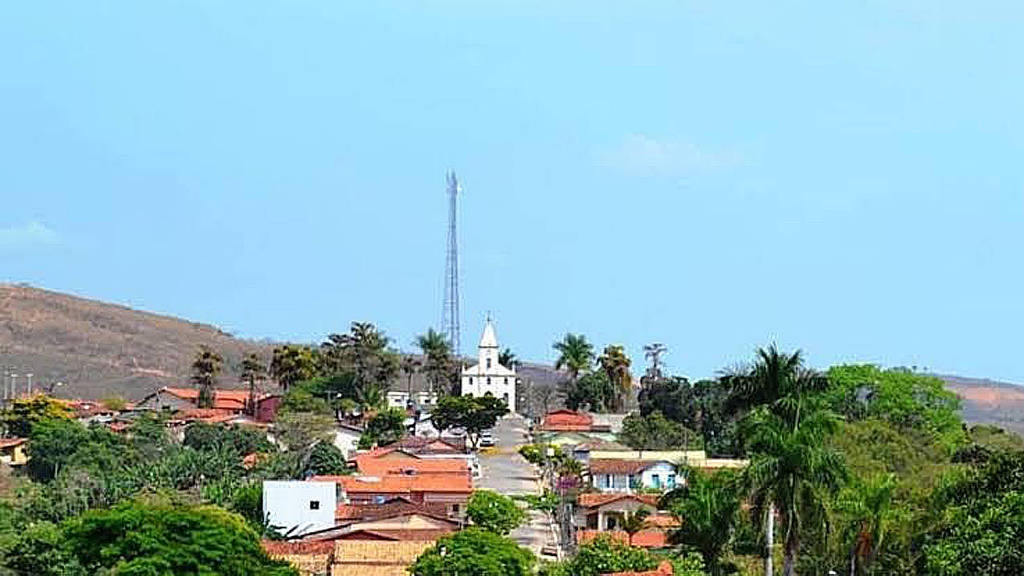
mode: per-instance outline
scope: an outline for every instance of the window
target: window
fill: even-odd
[[[613,475],[609,474],[605,474],[605,488],[612,488],[613,484]]]
[[[674,474],[669,474],[667,477],[666,484],[667,488],[671,489],[675,488],[676,480],[676,475]]]
[[[473,377],[469,377],[469,384],[472,385],[473,383]]]
[[[506,404],[507,405],[509,401],[509,395],[508,393],[504,393],[503,396],[503,400]]]
[[[654,488],[661,488],[661,479],[659,474],[652,474],[651,479],[652,484]]]
[[[491,385],[491,377],[487,377],[486,381],[486,385],[489,386]]]
[[[489,369],[492,367],[492,360],[491,358],[487,358],[486,361],[486,368]]]
[[[503,383],[506,385],[510,384],[509,383],[509,379],[506,377],[505,376]]]
[[[317,500],[313,500],[309,501],[309,509],[312,510],[319,510],[320,506],[320,502]]]

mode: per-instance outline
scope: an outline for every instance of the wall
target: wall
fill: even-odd
[[[670,489],[674,487],[677,479],[675,466],[667,462],[661,462],[650,467],[642,472],[642,486],[646,488],[651,488]],[[660,486],[656,485],[653,478],[655,475],[659,476],[661,482]],[[667,482],[670,476],[674,478],[671,484]]]
[[[263,513],[269,524],[278,528],[281,533],[287,533],[292,529],[291,535],[300,535],[308,532],[330,528],[335,525],[335,516],[337,505],[337,488],[334,482],[280,481],[263,481]]]

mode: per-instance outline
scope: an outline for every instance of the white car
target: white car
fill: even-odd
[[[480,434],[479,443],[479,447],[491,447],[495,446],[495,441],[493,435],[491,431],[484,431]]]

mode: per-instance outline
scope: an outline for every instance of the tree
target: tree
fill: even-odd
[[[65,418],[49,418],[38,421],[33,425],[28,446],[29,461],[27,466],[31,477],[39,481],[48,481],[55,477],[71,460],[82,446],[91,440],[89,431],[78,422]]]
[[[552,348],[560,354],[555,363],[555,370],[565,370],[569,375],[570,381],[574,383],[580,375],[590,371],[594,358],[593,346],[586,339],[585,335],[567,333],[562,340],[554,343]]]
[[[261,546],[256,534],[241,517],[212,506],[188,507],[155,504],[125,503],[111,509],[91,511],[61,527],[67,548],[90,574],[103,573],[107,570],[126,575],[163,574],[229,574],[241,576],[297,575],[296,571],[283,562],[271,560]]]
[[[566,404],[570,409],[577,410],[586,407],[595,412],[603,412],[611,409],[615,406],[617,394],[615,386],[604,371],[586,373],[574,382],[570,382],[566,397]]]
[[[873,565],[884,542],[888,527],[894,515],[891,507],[894,493],[897,484],[895,475],[890,473],[875,476],[866,480],[856,479],[838,495],[836,510],[842,513],[845,530],[844,538],[848,544],[851,574],[871,573]]]
[[[285,345],[274,348],[269,369],[271,375],[286,392],[293,384],[313,378],[317,372],[317,359],[312,349],[305,346]]]
[[[743,422],[743,438],[752,453],[751,465],[746,469],[746,479],[756,503],[765,507],[768,516],[773,518],[775,506],[779,507],[785,528],[783,573],[787,576],[795,574],[800,545],[801,519],[823,513],[823,494],[836,492],[846,472],[841,455],[826,443],[839,426],[839,417],[826,408],[821,397],[830,382],[822,375],[804,367],[802,354],[799,350],[791,354],[781,353],[773,343],[768,349],[757,349],[755,363],[748,369],[728,375],[725,379],[731,393],[727,404],[733,411],[746,412]]]
[[[254,353],[249,353],[243,360],[241,364],[240,376],[242,381],[247,384],[249,392],[249,397],[247,409],[250,414],[255,415],[257,406],[257,395],[259,386],[266,377],[266,369],[258,356]]]
[[[656,382],[662,378],[662,369],[661,356],[667,352],[667,348],[664,344],[658,343],[653,343],[643,346],[644,355],[647,360],[649,365],[645,375],[646,379],[652,382]]]
[[[42,394],[36,394],[29,397],[18,398],[10,401],[7,406],[0,414],[0,423],[9,435],[17,437],[28,437],[31,433],[33,426],[39,421],[54,419],[71,419],[72,411],[66,403]]]
[[[546,567],[546,571],[541,572],[546,576],[598,576],[615,572],[642,571],[654,570],[660,561],[644,549],[632,547],[613,538],[606,534],[601,534],[592,541],[580,546],[576,555],[568,560]]]
[[[525,521],[525,514],[513,499],[489,490],[475,490],[467,505],[466,514],[473,525],[496,534],[507,535]]]
[[[350,473],[345,457],[339,449],[334,444],[327,442],[319,442],[313,446],[309,456],[308,470],[310,474],[317,475],[341,475]]]
[[[1024,574],[1024,469],[1024,453],[1001,452],[996,454],[984,465],[976,469],[968,469],[950,481],[935,494],[934,507],[930,519],[932,526],[924,538],[924,573],[947,576]]]
[[[412,380],[414,375],[419,372],[423,364],[421,360],[411,355],[407,355],[402,358],[401,369],[406,376],[407,380],[407,392],[411,402],[412,396]]]
[[[704,564],[713,576],[724,573],[721,559],[731,540],[738,519],[739,503],[739,488],[734,475],[725,470],[711,475],[696,469],[688,469],[686,484],[665,495],[662,502],[680,522],[680,527],[671,534],[672,542],[694,548],[701,554]]]
[[[622,411],[632,393],[632,377],[630,373],[631,361],[625,353],[623,346],[619,345],[610,345],[605,348],[602,354],[598,359],[599,364],[611,383],[615,391],[610,408],[618,411]]]
[[[632,512],[628,512],[623,516],[620,528],[627,533],[628,539],[628,544],[632,547],[634,536],[638,533],[648,528],[650,524],[647,519],[650,515],[650,510],[642,508]]]
[[[404,410],[397,408],[388,408],[378,412],[369,420],[359,441],[359,447],[363,449],[390,444],[399,440],[405,435],[406,430],[404,422],[407,416]]]
[[[199,389],[198,404],[199,408],[209,408],[213,406],[215,390],[219,374],[222,368],[223,358],[209,347],[205,345],[201,345],[191,365],[191,382]]]
[[[466,432],[474,448],[478,445],[480,432],[494,427],[500,417],[508,413],[508,408],[504,401],[488,394],[480,397],[468,396],[447,396],[440,399],[431,414],[432,424],[440,432],[453,428],[460,428]]]
[[[431,329],[416,338],[416,344],[423,353],[425,361],[423,370],[430,385],[432,392],[453,393],[455,384],[457,380],[457,372],[458,364],[454,358],[448,341],[444,335]]]
[[[355,374],[357,388],[372,384],[386,390],[397,375],[400,368],[399,354],[389,349],[390,341],[386,334],[370,322],[353,322],[347,334],[331,334],[320,347],[323,365],[328,374],[343,372],[351,372]]]
[[[508,368],[513,369],[518,365],[518,359],[516,354],[509,348],[504,348],[499,354],[499,364]]]
[[[274,425],[273,433],[277,441],[284,445],[288,451],[297,452],[304,452],[319,442],[329,442],[333,440],[335,421],[333,417],[323,414],[307,412],[288,412],[279,415]]]
[[[646,416],[632,413],[623,420],[623,425],[619,440],[631,447],[640,450],[658,450],[699,448],[700,444],[698,436],[680,424],[667,420],[660,412],[656,411]]]
[[[408,570],[413,576],[526,576],[531,573],[536,560],[530,551],[520,547],[514,540],[474,526],[441,538],[437,543],[422,554]]]

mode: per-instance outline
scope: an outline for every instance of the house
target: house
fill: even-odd
[[[199,408],[199,390],[195,388],[164,387],[146,397],[135,405],[138,410],[153,410],[175,412]],[[217,410],[222,413],[239,414],[245,413],[251,401],[249,391],[237,389],[214,389],[212,405],[205,408]],[[279,394],[256,394],[255,420],[262,422],[272,422],[276,416],[277,409],[282,399]]]
[[[676,467],[672,462],[661,460],[631,460],[591,459],[588,469],[592,487],[605,492],[619,492],[628,493],[643,489],[664,490],[670,490],[676,487],[677,474]]]
[[[624,544],[632,546],[653,549],[665,548],[669,546],[670,542],[668,533],[662,530],[650,529],[646,529],[636,533],[631,536],[625,531],[600,531],[594,530],[582,529],[577,532],[577,543],[581,545],[588,543],[601,536],[609,537]]]
[[[344,423],[339,423],[335,429],[333,445],[339,449],[346,458],[353,456],[357,450],[359,441],[364,431],[362,427],[352,425]]]
[[[750,461],[741,459],[715,458],[708,458],[705,450],[636,450],[626,447],[623,450],[612,445],[582,445],[574,447],[574,455],[576,450],[580,452],[580,459],[611,459],[634,460],[662,460],[705,470],[734,469],[745,467]]]
[[[575,518],[576,525],[582,528],[601,531],[617,530],[622,524],[623,518],[640,510],[645,510],[652,514],[657,512],[657,496],[619,493],[584,493],[579,495]]]
[[[438,403],[438,393],[427,390],[408,390],[392,390],[388,391],[386,397],[388,405],[391,408],[428,410]]]
[[[388,448],[357,455],[353,460],[360,474],[378,476],[393,474],[404,475],[443,474],[470,476],[470,468],[467,460],[459,458],[423,458],[398,448]]]
[[[302,481],[263,481],[263,514],[268,524],[277,528],[280,533],[294,537],[335,527],[335,517],[338,501],[337,489],[332,485],[320,482]]]
[[[561,445],[578,444],[596,439],[610,442],[615,440],[615,435],[610,425],[596,422],[594,416],[587,413],[566,409],[561,409],[546,413],[536,431],[536,435],[541,442]]]
[[[499,362],[500,350],[492,322],[488,316],[478,348],[478,361],[475,365],[465,368],[461,375],[461,393],[465,396],[479,396],[490,395],[504,400],[511,414],[515,413],[517,408],[517,377],[514,367],[506,367]]]
[[[472,481],[469,474],[437,474],[412,472],[408,474],[389,474],[374,476],[315,476],[310,480],[318,482],[332,483],[338,486],[339,501],[348,504],[379,504],[395,498],[402,498],[420,504],[444,505],[447,516],[459,516],[464,513],[465,507],[472,493]]]
[[[435,544],[433,540],[369,539],[355,540],[344,539],[335,542],[335,548],[331,576],[408,576],[408,569],[422,553]]]
[[[298,570],[301,576],[321,576],[329,574],[333,562],[335,543],[331,541],[303,541],[263,540],[261,543],[263,548],[271,558],[286,561]]]
[[[365,460],[364,456],[388,459],[447,460],[456,460],[464,462],[474,478],[479,477],[481,473],[478,457],[475,453],[464,451],[465,439],[432,439],[417,437],[409,437],[384,447],[359,454],[351,458],[352,462],[357,464],[357,460]]]
[[[28,457],[25,448],[28,440],[24,438],[0,438],[0,463],[12,466],[21,466],[27,463]]]

